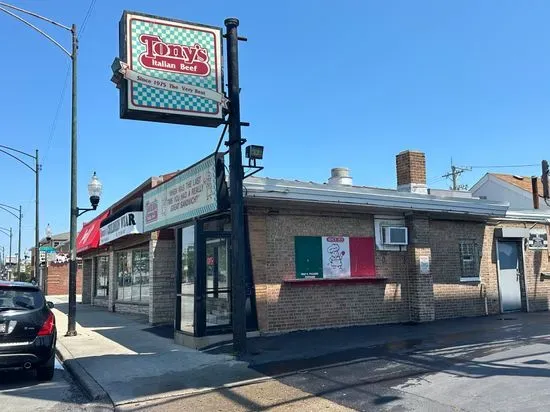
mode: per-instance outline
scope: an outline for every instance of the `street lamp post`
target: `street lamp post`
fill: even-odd
[[[70,250],[69,273],[69,329],[66,336],[72,336],[76,335],[74,318],[76,309],[76,248],[77,218],[79,214],[79,209],[77,206],[77,57],[78,43],[76,25],[69,27],[50,19],[27,10],[8,4],[4,2],[0,2],[0,11],[1,11],[15,18],[39,33],[50,41],[63,51],[72,60],[72,100],[71,133],[71,166],[70,177],[71,181],[70,190]],[[8,9],[9,8],[34,17],[47,22],[71,32],[72,52],[70,52],[52,37],[34,25]]]
[[[0,232],[4,233],[5,235],[9,236],[10,241],[9,246],[9,250],[10,266],[11,268],[11,264],[12,246],[12,229],[10,226],[9,230],[6,228],[1,228],[0,226]],[[4,265],[5,263],[5,258],[4,260]]]
[[[39,162],[38,150],[35,150],[35,155],[30,154],[4,145],[0,145],[0,152],[4,153],[18,161],[35,173],[35,255],[34,270],[35,276],[38,276],[39,268],[39,262],[37,257],[39,253],[39,173],[41,169]],[[31,158],[35,161],[34,167],[29,164],[11,152],[14,152]],[[41,280],[40,284],[42,288],[44,286]]]
[[[88,211],[96,210],[99,203],[102,190],[102,184],[97,177],[96,172],[94,172],[89,184],[88,185],[88,190],[90,198],[91,208],[80,208],[76,206],[72,209],[71,218],[70,246],[71,250],[71,254],[69,264],[69,296],[68,319],[68,329],[65,336],[76,336],[76,321],[75,317],[76,311],[76,278],[77,272],[76,249],[76,221],[79,216]],[[76,193],[74,198],[76,201]]]
[[[0,209],[1,209],[9,213],[13,216],[18,219],[19,223],[18,238],[18,248],[17,271],[19,278],[20,276],[20,267],[21,245],[21,231],[22,213],[22,209],[20,205],[19,208],[18,208],[5,204],[0,203]],[[17,210],[19,214],[17,215],[8,209]],[[10,258],[11,260],[11,255]]]

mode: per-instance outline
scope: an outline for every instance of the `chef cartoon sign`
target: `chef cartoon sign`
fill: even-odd
[[[323,263],[324,275],[329,278],[333,277],[350,277],[350,262],[349,241],[349,237],[336,237],[322,237],[323,251]]]

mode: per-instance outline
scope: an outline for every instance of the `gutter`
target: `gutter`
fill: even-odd
[[[502,220],[513,221],[526,221],[539,222],[547,224],[550,223],[550,213],[544,213],[528,211],[508,210],[505,216]]]

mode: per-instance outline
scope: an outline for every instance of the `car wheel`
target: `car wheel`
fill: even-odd
[[[54,370],[55,362],[55,355],[52,355],[50,359],[43,365],[37,368],[36,373],[37,371],[37,379],[41,381],[48,381],[52,380],[54,374],[55,368]]]

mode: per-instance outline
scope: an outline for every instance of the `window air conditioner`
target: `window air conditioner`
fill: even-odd
[[[383,227],[383,243],[387,245],[408,245],[408,231],[407,227]]]

